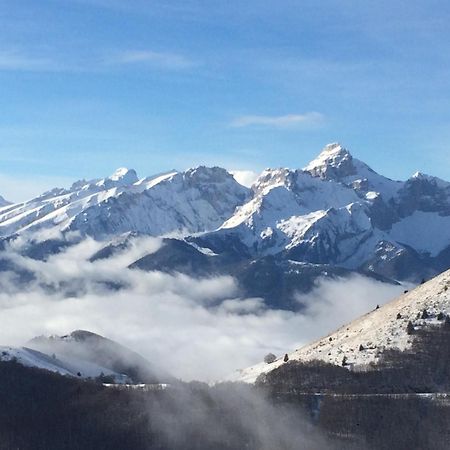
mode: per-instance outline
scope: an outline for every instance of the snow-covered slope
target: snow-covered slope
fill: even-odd
[[[395,349],[404,350],[411,346],[415,334],[409,334],[407,330],[409,321],[417,329],[426,325],[436,325],[442,322],[450,313],[450,270],[449,270],[411,291],[344,326],[327,336],[288,355],[289,360],[309,361],[318,360],[337,365],[342,365],[345,357],[345,365],[350,368],[357,368],[377,361],[385,349]],[[238,372],[237,380],[253,383],[260,374],[269,372],[285,363],[284,355],[271,364],[262,363]]]
[[[134,170],[120,169],[108,178],[88,181],[83,180],[75,183],[68,189],[55,189],[24,203],[11,205],[0,209],[0,236],[6,236],[21,232],[38,230],[77,231],[98,238],[110,235],[133,231],[154,235],[162,235],[172,233],[193,233],[215,229],[220,226],[247,197],[248,189],[237,183],[231,175],[223,169],[216,167],[200,167],[184,172],[172,172],[139,180]]]
[[[94,333],[82,330],[77,330],[66,336],[37,337],[28,342],[25,347],[14,347],[0,346],[0,361],[15,361],[26,366],[47,370],[68,376],[83,378],[96,378],[102,376],[110,378],[116,383],[135,383],[144,382],[148,383],[173,382],[174,378],[163,371],[151,365],[148,361],[138,354],[115,342]]]
[[[172,382],[174,378],[133,351],[111,340],[94,333],[83,330],[77,330],[68,335],[62,336],[52,336],[48,337],[42,336],[33,339],[27,343],[28,347],[46,354],[53,355],[77,367],[79,372],[84,376],[89,377],[98,376],[102,372],[106,374],[112,374],[116,380],[121,379],[136,383],[143,382],[147,383]]]
[[[95,378],[102,375],[110,377],[117,383],[127,383],[131,380],[128,375],[118,373],[100,365],[81,359],[73,358],[69,359],[64,357],[53,355],[49,355],[27,347],[16,347],[0,346],[0,361],[10,361],[14,360],[19,363],[26,366],[46,370],[67,376],[83,378]]]

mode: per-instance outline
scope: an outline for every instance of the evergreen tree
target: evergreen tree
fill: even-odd
[[[414,327],[411,321],[409,321],[407,327],[407,334],[410,335],[414,334]]]

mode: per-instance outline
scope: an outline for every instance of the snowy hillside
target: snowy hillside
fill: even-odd
[[[95,378],[103,375],[113,378],[115,383],[130,383],[130,378],[125,374],[120,374],[100,365],[82,359],[72,358],[70,359],[54,355],[49,355],[27,347],[14,347],[0,346],[0,361],[9,361],[13,360],[25,366],[46,370],[67,376],[83,378]]]
[[[134,170],[120,169],[107,178],[88,181],[82,180],[75,183],[68,189],[55,189],[29,201],[0,208],[0,236],[6,236],[26,231],[46,230],[65,231],[77,231],[98,238],[131,231],[145,233],[153,236],[174,233],[193,233],[215,229],[222,224],[247,197],[248,189],[237,183],[231,175],[223,169],[199,167],[185,172],[171,172],[153,177],[139,179]]]
[[[84,376],[89,377],[98,376],[101,372],[105,374],[112,374],[115,380],[138,383],[143,382],[147,383],[172,382],[173,377],[152,364],[140,355],[114,341],[94,333],[83,330],[78,330],[64,336],[37,337],[28,342],[26,346],[49,355],[55,355],[59,358],[78,368],[79,372]]]
[[[144,382],[148,383],[173,382],[174,378],[163,371],[151,365],[148,361],[138,354],[115,342],[94,333],[82,330],[77,330],[66,336],[39,336],[28,342],[25,347],[14,347],[0,346],[0,361],[9,361],[14,360],[23,365],[51,371],[63,375],[82,378],[95,378],[102,376],[114,379],[114,383],[135,383]]]
[[[385,349],[395,349],[404,350],[411,346],[414,338],[414,333],[408,332],[408,325],[410,321],[415,330],[426,325],[436,325],[443,322],[450,313],[450,270],[411,291],[346,325],[327,336],[288,355],[290,360],[296,360],[305,361],[318,360],[337,365],[345,364],[348,368],[362,366],[376,362]],[[241,381],[254,382],[260,374],[269,372],[284,363],[284,354],[274,362],[270,364],[263,363],[240,371],[235,377]]]

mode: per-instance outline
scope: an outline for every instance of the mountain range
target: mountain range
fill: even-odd
[[[19,236],[29,242],[21,251],[28,257],[44,260],[88,236],[104,243],[104,249],[91,258],[112,258],[140,235],[160,237],[164,242],[158,251],[141,257],[129,266],[133,269],[183,273],[197,277],[230,275],[236,278],[243,296],[263,297],[268,306],[294,310],[300,308],[294,294],[310,290],[319,277],[347,276],[356,272],[391,283],[406,281],[415,283],[450,268],[450,183],[418,172],[406,181],[394,181],[377,173],[338,143],[326,145],[319,156],[302,169],[265,169],[250,188],[240,185],[228,171],[218,167],[199,167],[182,172],[174,171],[140,179],[134,170],[120,169],[108,178],[76,181],[69,189],[54,189],[26,202],[0,206],[0,224],[1,248],[8,249]],[[0,264],[0,271],[20,270],[4,255]]]

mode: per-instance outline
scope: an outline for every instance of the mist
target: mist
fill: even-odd
[[[267,309],[261,298],[240,298],[237,284],[233,278],[226,276],[196,279],[181,274],[171,275],[159,272],[145,272],[126,268],[135,260],[158,249],[162,240],[154,238],[136,238],[127,249],[106,260],[89,261],[90,257],[105,245],[90,239],[85,239],[62,253],[49,257],[47,261],[38,261],[20,255],[20,249],[27,244],[25,240],[14,241],[5,254],[18,266],[34,274],[35,279],[27,283],[20,283],[9,271],[0,274],[0,313],[2,320],[0,331],[0,344],[20,346],[37,335],[66,334],[77,329],[85,329],[117,341],[140,353],[155,365],[184,380],[212,381],[225,379],[237,370],[261,362],[267,353],[284,354],[326,334],[336,328],[398,295],[405,287],[386,284],[356,275],[348,279],[322,280],[309,295],[298,295],[298,301],[308,306],[300,313]]]
[[[166,448],[177,449],[190,449],[245,448],[263,450],[323,450],[335,448],[318,427],[312,424],[311,419],[306,416],[306,408],[278,402],[259,389],[241,384],[223,384],[207,388],[196,383],[168,389],[159,397],[153,397],[148,405],[152,419],[151,428],[156,431]]]

